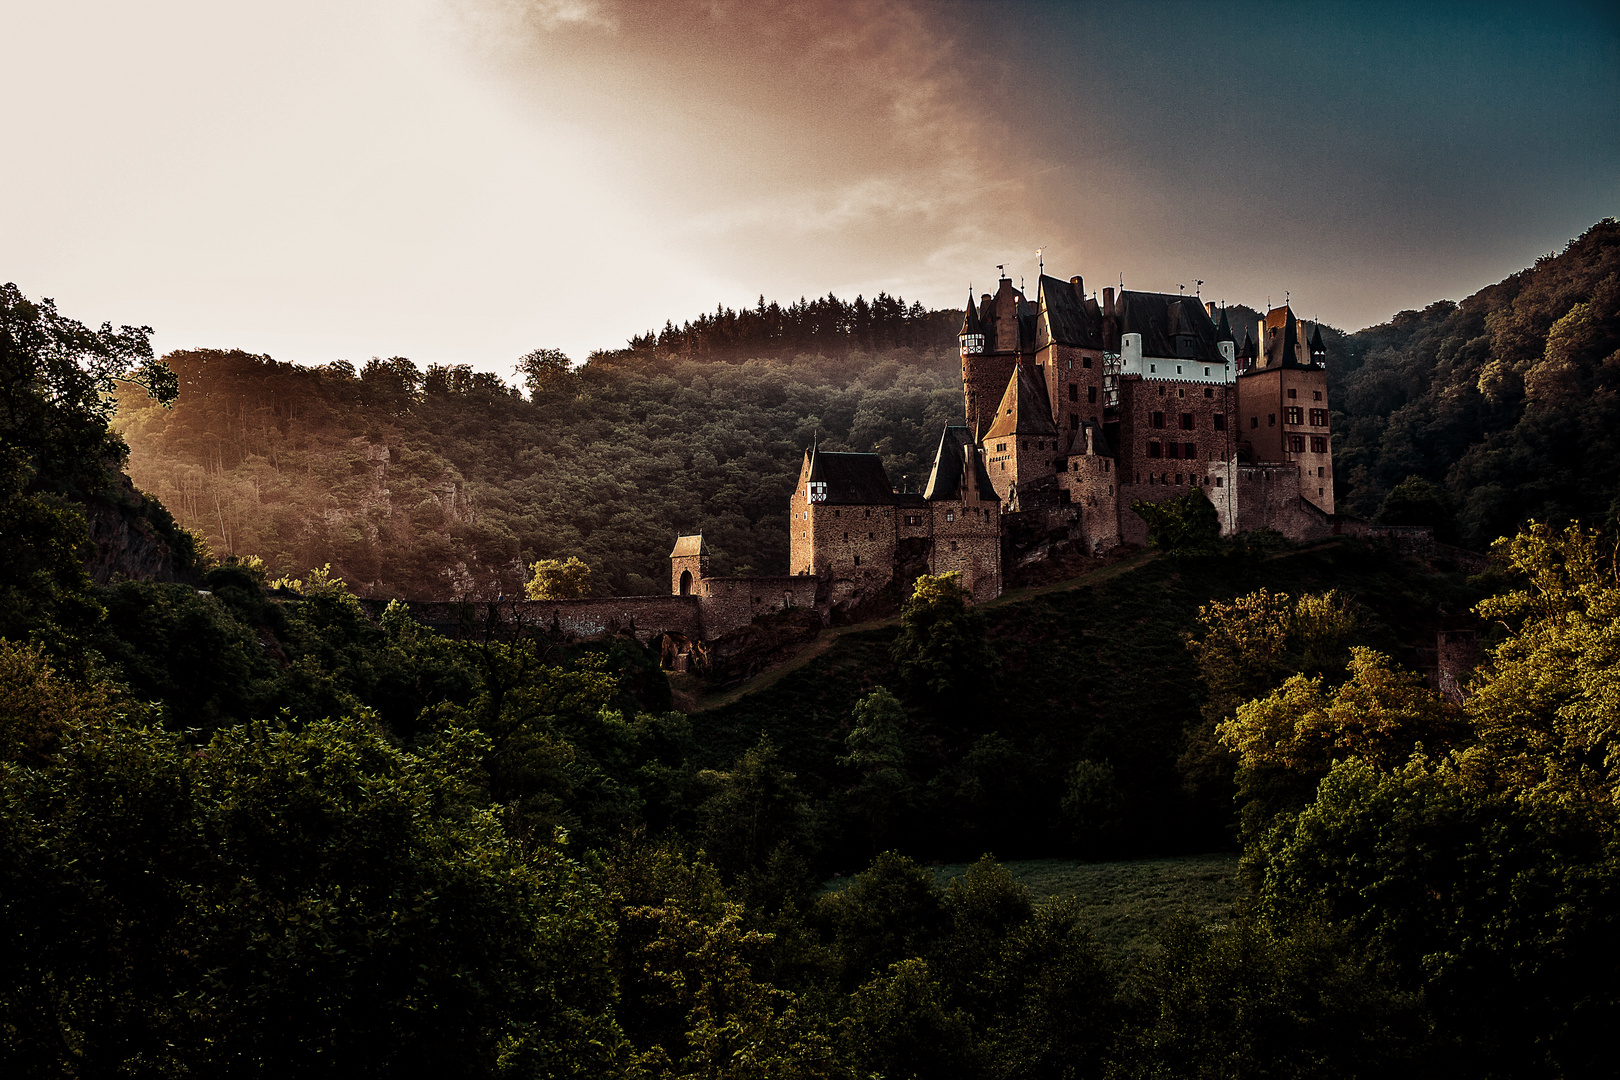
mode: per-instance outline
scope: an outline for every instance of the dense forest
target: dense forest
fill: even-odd
[[[515,595],[534,560],[579,557],[591,566],[599,594],[661,592],[670,540],[679,532],[703,530],[723,571],[779,572],[787,560],[783,513],[801,452],[818,436],[831,449],[878,451],[897,483],[921,484],[940,426],[959,409],[954,315],[880,296],[876,302],[824,299],[707,315],[572,366],[554,350],[539,350],[521,363],[525,388],[455,365],[417,366],[403,358],[305,368],[235,351],[188,350],[164,358],[181,383],[175,407],[161,408],[132,386],[121,389],[117,427],[131,447],[130,475],[220,556],[259,556],[277,577],[328,565],[363,595],[419,598]],[[1607,220],[1531,268],[1458,303],[1440,302],[1350,335],[1327,328],[1337,494],[1342,511],[1392,524],[1432,524],[1443,539],[1480,550],[1532,518],[1560,523],[1620,508],[1620,446],[1614,445],[1620,346],[1620,224]],[[1252,308],[1232,308],[1237,333],[1260,319]]]
[[[628,638],[575,641],[540,632],[451,639],[413,622],[403,604],[368,619],[350,582],[431,581],[454,566],[456,591],[508,587],[503,560],[584,552],[618,590],[656,579],[670,524],[639,517],[649,489],[723,539],[732,564],[763,557],[750,539],[781,534],[758,466],[778,454],[789,477],[802,440],[880,446],[897,475],[920,469],[930,435],[960,400],[948,350],[717,361],[633,348],[570,369],[542,350],[526,359],[527,395],[466,370],[389,361],[312,371],[232,352],[152,356],[145,327],[87,327],[8,286],[0,291],[0,944],[0,1069],[19,1075],[357,1075],[753,1077],[1608,1076],[1620,1006],[1620,592],[1610,490],[1550,485],[1548,425],[1586,423],[1610,393],[1613,232],[1605,222],[1490,303],[1476,394],[1504,379],[1499,407],[1442,470],[1373,457],[1345,465],[1373,513],[1482,536],[1459,470],[1502,451],[1495,495],[1552,520],[1510,524],[1489,572],[1472,578],[1343,539],[1298,549],[1270,533],[1159,546],[1047,591],[970,608],[952,578],[923,577],[893,623],[848,629],[807,664],[704,711],[680,713],[656,657]],[[1238,849],[1243,900],[1214,922],[1190,915],[1140,926],[1132,950],[1111,948],[1076,894],[1041,899],[1000,859],[1116,859]],[[1343,407],[1428,347],[1457,364],[1471,300],[1431,322],[1457,333],[1345,337],[1333,378]],[[89,577],[88,519],[110,507],[168,561],[161,580]],[[1485,651],[1460,700],[1435,695],[1415,670],[1438,629],[1473,611]],[[126,486],[126,436],[200,472]],[[1438,374],[1385,414],[1385,431],[1424,428]],[[182,525],[211,512],[224,531],[203,544]],[[507,475],[553,501],[500,500]],[[256,485],[235,512],[210,484]],[[1345,456],[1375,445],[1347,418]],[[696,468],[721,485],[694,492],[679,477]],[[1518,391],[1505,345],[1523,335]],[[544,449],[515,464],[518,431]],[[661,453],[670,479],[640,481]],[[930,863],[968,864],[945,881]]]

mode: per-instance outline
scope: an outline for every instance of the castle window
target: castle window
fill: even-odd
[[[839,516],[841,512],[835,508],[834,513],[835,518]]]
[[[1296,425],[1303,423],[1303,410],[1297,406],[1289,406],[1286,410],[1286,423]]]
[[[1323,400],[1321,391],[1313,391],[1313,400],[1319,401]]]
[[[1183,373],[1183,369],[1181,365],[1177,365],[1176,369],[1176,373],[1179,375]]]
[[[1185,389],[1181,387],[1178,391],[1178,398],[1185,398]]]
[[[1147,456],[1154,459],[1161,458],[1163,454],[1161,443],[1156,440],[1147,442]]]
[[[1272,427],[1276,426],[1276,414],[1268,414],[1268,426]]]
[[[875,533],[869,531],[868,536],[869,540],[875,539]]]
[[[1156,373],[1156,364],[1150,364],[1149,368],[1151,373]],[[1161,392],[1162,394],[1162,387]]]
[[[1196,355],[1196,339],[1190,335],[1176,335],[1176,348],[1178,357],[1191,357]]]
[[[1326,437],[1322,436],[1311,436],[1310,441],[1311,451],[1317,453],[1324,453],[1328,452],[1328,441]]]
[[[1088,369],[1092,368],[1092,358],[1088,356],[1082,358],[1082,364],[1083,368]]]
[[[1297,399],[1297,390],[1292,388],[1287,390],[1287,398],[1292,399]]]
[[[1192,443],[1185,443],[1183,447],[1183,456],[1190,460],[1196,458],[1197,454],[1196,449],[1196,444]]]
[[[996,450],[998,453],[1006,451],[1007,447],[1007,443],[997,443]]]
[[[1111,497],[1114,493],[1113,485],[1111,483],[1108,487],[1108,493]]]
[[[1305,437],[1298,435],[1289,435],[1287,438],[1287,447],[1290,452],[1295,453],[1303,453],[1305,450]]]
[[[1251,430],[1258,427],[1258,417],[1251,417]]]
[[[1078,401],[1078,388],[1077,384],[1070,383],[1067,388],[1068,396],[1068,400],[1072,402]]]
[[[1318,467],[1317,474],[1319,478],[1325,477],[1325,467]]]
[[[1183,483],[1183,474],[1177,473],[1175,476],[1175,484],[1179,485]]]
[[[854,557],[854,566],[861,566],[861,556],[857,554]]]
[[[1195,426],[1194,414],[1189,412],[1180,414],[1180,425],[1182,430],[1193,430]]]
[[[849,537],[849,533],[844,531],[843,536],[843,540],[848,543]]]
[[[1172,442],[1166,444],[1167,456],[1172,459],[1178,459],[1180,456],[1180,448],[1181,444]]]
[[[1209,367],[1205,367],[1204,374],[1207,378],[1211,374],[1211,370]],[[1206,391],[1206,396],[1209,396],[1210,391]]]
[[[871,513],[871,509],[866,509],[864,516],[870,519]]]
[[[1327,426],[1328,421],[1327,416],[1327,411],[1323,408],[1312,408],[1309,413],[1311,426]]]
[[[954,552],[958,549],[958,541],[950,541],[950,550]]]
[[[1151,427],[1163,429],[1165,425],[1164,413],[1161,411],[1156,411],[1151,414]]]
[[[954,522],[955,516],[954,511],[947,511],[946,518],[946,522]]]
[[[1219,476],[1215,477],[1214,486],[1218,488],[1223,487],[1223,478]]]
[[[1212,417],[1213,423],[1213,429],[1217,431],[1225,431],[1225,417],[1224,413],[1214,413]]]
[[[1092,386],[1088,388],[1088,402],[1094,404],[1097,402],[1097,387]]]
[[[1204,395],[1206,399],[1212,399],[1214,395],[1212,388],[1205,388]]]

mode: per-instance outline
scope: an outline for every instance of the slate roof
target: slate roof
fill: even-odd
[[[1223,306],[1221,310],[1221,314],[1219,323],[1217,327],[1216,341],[1219,342],[1235,341],[1234,336],[1231,329],[1226,308]]]
[[[970,293],[965,313],[964,320],[959,336],[984,333],[984,327],[979,315],[976,304]]]
[[[838,453],[816,449],[809,450],[810,462],[809,482],[827,484],[826,498],[821,502],[832,505],[892,505],[896,499],[879,455],[867,453]]]
[[[1051,341],[1072,346],[1102,349],[1101,333],[1087,314],[1087,310],[1073,284],[1047,275],[1041,275],[1038,285],[1038,311],[1044,316]]]
[[[1089,430],[1093,432],[1093,451],[1098,456],[1114,457],[1114,453],[1106,437],[1103,425],[1089,421],[1082,421],[1079,429],[1074,432],[1066,453],[1071,456],[1085,454],[1086,432]]]
[[[987,501],[1000,501],[994,490],[982,459],[978,454],[971,434],[963,424],[950,424],[944,428],[923,498],[929,501],[961,499],[965,466],[965,447],[975,447],[973,458],[979,497]]]
[[[995,419],[984,439],[1017,433],[1039,436],[1054,436],[1058,433],[1051,417],[1051,410],[1044,385],[1036,379],[1025,365],[1019,363],[1010,377],[1008,386],[998,407]]]
[[[1158,358],[1189,360],[1200,363],[1224,363],[1216,344],[1216,328],[1203,306],[1194,298],[1169,294],[1122,291],[1116,309],[1120,311],[1120,333],[1141,333],[1143,355]],[[1191,335],[1195,341],[1195,354],[1191,357],[1178,357],[1175,341],[1177,335]]]
[[[679,536],[671,553],[671,558],[682,556],[706,556],[710,554],[707,548],[701,533]]]
[[[1299,324],[1290,307],[1286,306],[1268,311],[1264,324],[1267,331],[1265,339],[1259,349],[1259,358],[1246,374],[1277,368],[1288,368],[1299,369],[1316,367],[1309,359],[1302,361],[1300,357]],[[1319,327],[1312,343],[1313,349],[1320,341]],[[1282,331],[1274,335],[1269,332],[1274,330]]]

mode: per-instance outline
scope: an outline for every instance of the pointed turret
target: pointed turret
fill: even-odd
[[[1314,364],[1325,364],[1326,351],[1320,329],[1319,323],[1314,326],[1309,345],[1310,360]]]
[[[1231,341],[1235,341],[1234,336],[1231,329],[1227,311],[1224,305],[1221,309],[1220,320],[1217,327],[1216,342]]]
[[[971,295],[971,288],[959,337],[964,337],[975,334],[983,335],[983,325],[979,315],[978,306]]]
[[[943,430],[929,478],[923,494],[924,499],[931,501],[948,500],[976,500],[999,501],[981,458],[965,426],[950,423]]]

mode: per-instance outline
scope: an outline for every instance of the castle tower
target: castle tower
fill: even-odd
[[[987,422],[1004,388],[1029,334],[1021,326],[1022,320],[1032,322],[1032,310],[1019,290],[1013,288],[1011,279],[1002,277],[995,296],[985,293],[977,309],[970,300],[959,339],[964,393],[964,418],[969,425],[975,424],[977,415]]]
[[[1051,407],[1060,449],[1066,450],[1073,446],[1084,424],[1100,423],[1105,410],[1103,321],[1096,301],[1085,299],[1083,279],[1077,276],[1067,281],[1045,276],[1040,279],[1036,305],[1035,358]]]
[[[997,597],[1001,593],[1000,538],[1000,500],[986,471],[983,453],[966,427],[954,423],[944,428],[923,497],[928,512],[931,539],[928,562],[930,574],[961,573],[961,583],[977,603]]]
[[[1253,362],[1238,380],[1238,413],[1244,457],[1257,464],[1293,464],[1299,467],[1300,495],[1327,514],[1335,512],[1325,348],[1318,325],[1307,342],[1290,307],[1285,306],[1268,311]]]
[[[672,595],[702,595],[704,591],[703,585],[709,571],[709,553],[701,533],[679,536],[670,554]]]
[[[1060,454],[1057,428],[1052,419],[1052,410],[1043,381],[1039,380],[1026,364],[1016,363],[1005,387],[989,429],[983,436],[989,480],[1008,513],[1028,508],[1029,494],[1042,483],[1055,487],[1056,461]]]

